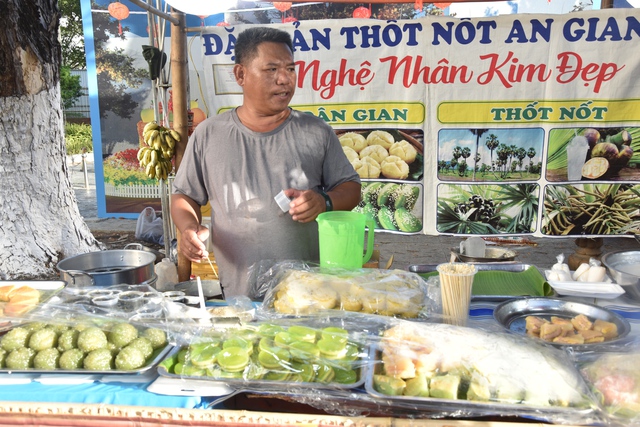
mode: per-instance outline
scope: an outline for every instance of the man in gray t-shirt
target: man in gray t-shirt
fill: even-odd
[[[319,118],[288,108],[295,89],[296,77],[291,39],[288,33],[276,29],[260,27],[249,29],[241,33],[236,41],[234,74],[238,83],[243,89],[243,104],[238,108],[210,118],[199,125],[189,140],[183,159],[173,184],[171,215],[180,233],[179,250],[190,261],[201,261],[208,255],[204,243],[209,236],[209,230],[201,225],[200,207],[211,202],[211,238],[225,296],[249,295],[247,276],[249,268],[257,261],[294,259],[318,261],[317,215],[328,210],[351,210],[360,200],[360,179],[344,154],[337,137],[330,127]],[[285,214],[273,199],[282,189],[292,200],[289,211]]]

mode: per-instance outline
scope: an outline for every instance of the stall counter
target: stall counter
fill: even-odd
[[[310,426],[391,427],[519,427],[533,425],[516,422],[447,420],[421,420],[386,417],[346,417],[327,415],[295,413],[280,413],[228,410],[216,410],[169,408],[84,404],[69,404],[63,405],[51,403],[0,402],[0,426],[46,425],[51,426],[77,426],[140,427],[164,425],[189,426],[193,427],[215,425],[237,427],[265,424],[279,426]]]

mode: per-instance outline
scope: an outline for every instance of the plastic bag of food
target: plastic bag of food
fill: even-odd
[[[430,299],[429,284],[418,274],[400,270],[369,269],[324,271],[321,268],[293,262],[282,262],[275,265],[267,272],[261,281],[267,289],[262,306],[262,310],[270,310],[283,315],[304,315],[324,310],[343,310],[353,312],[408,318],[415,318],[431,314],[440,303]]]
[[[591,360],[581,364],[580,372],[600,400],[601,404],[611,419],[613,424],[626,425],[638,425],[640,421],[640,348],[636,348],[621,352],[615,352],[596,355],[592,355]]]
[[[572,281],[572,277],[571,272],[568,265],[564,261],[564,254],[557,255],[557,262],[552,266],[551,270],[545,270],[547,280],[557,281],[561,282]]]

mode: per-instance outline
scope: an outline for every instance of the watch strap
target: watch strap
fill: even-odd
[[[333,204],[331,199],[330,196],[323,191],[320,191],[319,193],[325,200],[325,202],[326,212],[333,211]]]

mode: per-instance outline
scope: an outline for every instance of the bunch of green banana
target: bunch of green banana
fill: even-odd
[[[413,233],[420,231],[422,228],[422,221],[413,214],[412,211],[417,201],[420,194],[420,189],[419,185],[377,182],[363,183],[361,204],[355,210],[367,214],[373,218],[377,228],[393,231],[397,231]]]
[[[145,125],[142,133],[144,144],[139,150],[137,156],[140,166],[145,168],[145,172],[150,178],[162,179],[166,180],[173,167],[171,160],[175,152],[175,147],[180,138],[179,133],[174,130],[163,127],[154,122],[150,122]]]

